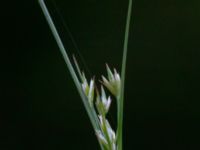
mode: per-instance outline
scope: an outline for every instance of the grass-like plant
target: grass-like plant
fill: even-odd
[[[44,0],[38,0],[43,12],[45,17],[54,36],[59,48],[62,55],[71,75],[77,89],[78,93],[79,93],[90,120],[93,127],[102,150],[122,150],[123,148],[122,144],[123,138],[123,133],[122,135],[123,127],[123,114],[124,96],[124,92],[126,65],[128,44],[129,30],[130,22],[132,7],[132,0],[129,0],[127,17],[126,22],[124,42],[122,62],[121,75],[114,69],[112,72],[108,65],[106,65],[107,74],[107,78],[102,75],[102,79],[100,81],[101,86],[100,92],[97,88],[94,78],[88,80],[85,76],[84,72],[81,71],[74,56],[74,66],[73,66],[71,62],[56,28],[45,3]],[[110,92],[117,101],[117,128],[116,132],[112,128],[109,123],[106,117],[110,107],[111,103],[111,96],[106,96],[105,88]],[[74,67],[76,68],[75,71]]]

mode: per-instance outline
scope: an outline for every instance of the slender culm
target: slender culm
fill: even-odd
[[[43,12],[48,23],[54,37],[59,47],[61,53],[68,68],[70,72],[74,82],[80,95],[83,100],[84,105],[88,113],[90,119],[95,130],[99,129],[98,122],[97,124],[97,119],[93,113],[89,108],[89,104],[87,102],[85,95],[82,90],[78,79],[76,74],[71,63],[67,54],[64,46],[59,35],[55,26],[52,19],[46,6],[44,2],[44,0],[38,0]]]
[[[127,53],[128,47],[129,31],[131,18],[132,8],[132,0],[129,0],[127,16],[126,22],[125,33],[124,41],[123,54],[122,62],[121,73],[121,89],[120,96],[118,98],[118,123],[117,136],[118,136],[117,140],[118,150],[122,150],[123,149],[122,145],[122,141],[123,133],[122,135],[123,127],[123,115],[124,95],[125,75],[126,69]]]

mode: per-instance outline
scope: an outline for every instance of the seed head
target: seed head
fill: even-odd
[[[116,97],[119,96],[120,92],[120,90],[121,82],[119,73],[115,70],[117,69],[114,69],[114,73],[113,74],[109,67],[110,66],[106,65],[108,78],[107,80],[103,75],[102,78],[102,82],[105,87]]]
[[[110,95],[107,99],[105,92],[103,88],[103,86],[101,86],[101,95],[100,97],[97,91],[96,107],[100,115],[101,115],[105,116],[109,110],[111,104],[111,100]]]
[[[88,99],[90,106],[93,106],[94,92],[94,79],[91,79],[90,81],[90,85],[88,85],[87,79],[85,77],[84,72],[82,75],[83,82],[82,84],[82,88],[84,92]]]

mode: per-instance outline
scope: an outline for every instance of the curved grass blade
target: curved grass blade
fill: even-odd
[[[57,43],[61,53],[68,68],[73,80],[81,98],[85,108],[88,114],[90,120],[95,131],[98,130],[100,130],[99,122],[98,118],[96,114],[90,106],[87,100],[87,98],[83,91],[80,83],[72,65],[69,58],[67,54],[64,46],[59,35],[52,19],[47,8],[45,2],[44,4],[44,0],[38,0],[38,1],[46,19],[54,37]],[[101,149],[103,149],[102,145],[100,143]]]

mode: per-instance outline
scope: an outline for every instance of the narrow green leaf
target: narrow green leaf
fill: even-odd
[[[118,98],[118,105],[117,103],[118,111],[118,120],[117,137],[117,142],[118,150],[122,150],[123,148],[122,134],[123,132],[123,116],[124,94],[125,75],[126,69],[127,52],[128,46],[129,30],[131,17],[132,9],[132,0],[129,0],[127,15],[125,31],[124,43],[123,52],[122,64],[121,77],[121,89],[120,94]]]
[[[47,8],[45,2],[44,4],[44,0],[38,0],[38,1],[46,19],[54,37],[58,45],[60,51],[68,68],[74,82],[79,94],[81,98],[85,108],[88,114],[90,120],[95,131],[98,130],[100,130],[99,121],[99,120],[93,108],[92,110],[91,108],[88,101],[86,96],[83,91],[80,83],[77,77],[73,67],[70,61],[63,44],[59,35],[52,19]],[[101,143],[100,144],[102,150],[103,150],[103,147]]]

